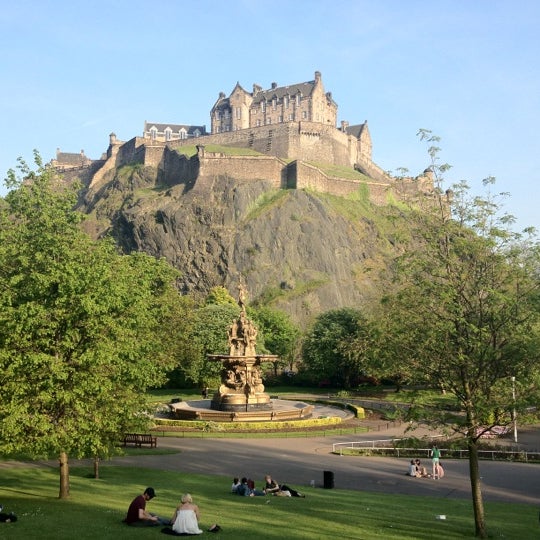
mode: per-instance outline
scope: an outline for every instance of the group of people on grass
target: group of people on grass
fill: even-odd
[[[151,513],[146,510],[146,503],[154,498],[156,495],[154,488],[149,487],[140,495],[134,498],[129,507],[126,518],[123,520],[129,525],[135,527],[142,527],[165,526],[162,530],[163,533],[174,535],[197,535],[203,532],[199,527],[200,512],[198,506],[194,504],[192,496],[188,493],[182,495],[181,499],[174,512],[173,516],[169,519],[163,518]],[[208,530],[211,532],[217,532],[222,529],[219,525],[213,524]]]
[[[253,480],[243,477],[239,481],[239,478],[235,477],[231,487],[231,493],[243,496],[264,496],[268,495],[305,498],[305,495],[293,488],[287,485],[277,483],[268,473],[264,478],[264,487],[261,489],[257,489]]]
[[[434,445],[430,452],[430,455],[432,459],[432,473],[428,473],[426,468],[423,466],[418,458],[411,460],[407,474],[412,477],[420,478],[425,477],[436,479],[444,478],[444,470],[440,462],[441,452],[437,445]]]
[[[196,535],[204,532],[199,528],[200,512],[199,508],[193,501],[192,496],[188,493],[183,494],[170,520],[146,511],[146,504],[156,496],[154,488],[148,486],[142,494],[134,498],[129,507],[124,522],[133,527],[144,527],[163,526],[162,532],[171,535]],[[235,477],[231,488],[232,493],[243,496],[264,496],[269,495],[305,498],[305,495],[287,485],[277,483],[268,473],[264,478],[264,489],[256,489],[253,480],[244,477],[240,480]],[[222,528],[217,524],[213,524],[208,530],[212,532],[218,532]]]

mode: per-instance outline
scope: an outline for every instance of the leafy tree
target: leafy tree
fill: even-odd
[[[20,180],[14,170],[9,172],[6,184],[10,191],[0,202],[0,436],[4,453],[22,452],[35,456],[58,455],[60,465],[60,499],[69,497],[69,457],[107,456],[114,452],[114,444],[122,432],[145,428],[148,420],[145,390],[163,383],[165,370],[170,368],[170,355],[165,345],[175,316],[177,293],[173,286],[176,272],[164,262],[139,253],[121,257],[109,241],[94,242],[80,229],[81,215],[72,210],[76,201],[76,186],[67,187],[44,165],[36,151],[35,160],[38,169],[34,172],[20,159],[19,170],[25,181]]]
[[[208,304],[198,309],[195,314],[192,338],[198,352],[190,361],[180,366],[187,379],[196,384],[203,384],[216,385],[220,382],[221,363],[207,359],[209,354],[229,354],[228,335],[228,328],[240,313],[239,305],[226,304]]]
[[[264,338],[264,346],[270,353],[280,356],[280,362],[274,362],[274,374],[277,374],[277,370],[279,366],[288,366],[292,370],[295,359],[295,354],[300,334],[300,330],[293,322],[288,314],[282,311],[266,307],[262,307],[253,311],[253,316],[261,333]]]
[[[236,306],[238,302],[234,299],[226,288],[221,286],[216,286],[211,289],[208,294],[205,301],[206,305],[216,304],[219,305],[231,305]]]
[[[435,427],[455,430],[465,438],[469,452],[469,466],[476,536],[487,537],[478,459],[478,441],[482,433],[495,425],[510,425],[514,411],[524,410],[538,399],[539,321],[539,250],[534,238],[511,231],[512,217],[501,214],[500,196],[488,191],[486,197],[470,197],[467,183],[461,182],[445,193],[441,190],[443,175],[449,166],[439,164],[437,138],[422,129],[419,136],[430,145],[428,149],[437,190],[428,210],[411,213],[410,222],[419,241],[417,248],[402,257],[397,263],[400,291],[384,299],[382,321],[384,340],[380,348],[386,350],[385,369],[406,373],[411,380],[430,383],[455,396],[463,414],[454,415],[418,404],[411,410],[412,418]],[[514,376],[518,397],[513,400],[510,381]],[[491,178],[484,182],[488,188],[494,183]]]
[[[351,345],[352,341],[370,341],[371,328],[367,320],[360,311],[350,308],[341,308],[323,313],[317,317],[311,329],[304,340],[302,351],[302,359],[305,367],[312,373],[317,375],[319,379],[327,379],[334,385],[349,389],[365,371],[368,364],[366,355],[356,353]],[[365,348],[366,352],[372,348]]]

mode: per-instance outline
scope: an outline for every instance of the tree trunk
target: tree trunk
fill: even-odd
[[[60,475],[60,484],[59,499],[65,499],[69,498],[69,470],[68,457],[66,452],[61,452],[59,457]]]
[[[475,523],[475,536],[482,538],[487,538],[487,534],[485,522],[483,499],[481,491],[481,481],[479,469],[478,448],[476,440],[468,440],[470,478],[474,513]]]
[[[95,479],[99,479],[99,457],[95,456],[94,461],[94,477]]]

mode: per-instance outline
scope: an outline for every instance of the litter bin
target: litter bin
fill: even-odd
[[[332,471],[323,471],[324,481],[322,486],[326,489],[330,489],[334,488],[334,472]]]

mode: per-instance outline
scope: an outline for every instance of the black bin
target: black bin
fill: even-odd
[[[323,475],[324,479],[323,486],[326,489],[330,489],[334,488],[334,472],[332,471],[323,471]]]

